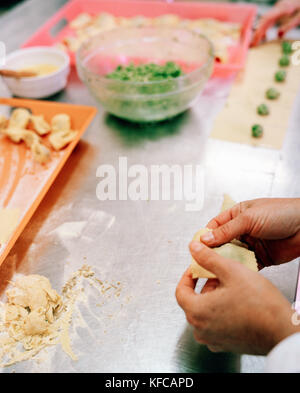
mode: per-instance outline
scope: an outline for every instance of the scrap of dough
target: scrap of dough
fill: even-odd
[[[25,129],[27,126],[29,122],[31,117],[31,113],[26,109],[22,108],[18,108],[13,110],[11,116],[9,120],[9,127],[14,127],[21,128]]]
[[[49,140],[50,143],[53,148],[58,151],[65,147],[67,145],[75,139],[77,135],[77,132],[75,131],[63,131],[59,132],[55,132],[55,133],[50,135]]]
[[[224,194],[222,207],[221,208],[221,212],[225,211],[226,210],[231,209],[234,205],[235,207],[236,203],[228,194]]]
[[[214,249],[215,252],[225,258],[231,259],[239,262],[251,270],[257,272],[258,270],[257,264],[254,252],[247,249],[246,246],[239,242],[234,241],[229,243],[228,243]],[[201,267],[193,258],[190,267],[191,272],[193,278],[217,278],[214,274]],[[195,235],[193,239],[200,241],[200,237],[206,233],[211,230],[207,228],[199,230]]]
[[[47,121],[45,120],[43,115],[34,115],[36,116],[31,116],[30,120],[32,123],[34,129],[38,134],[42,136],[45,135],[51,131],[51,127]]]
[[[6,307],[5,321],[8,327],[10,337],[18,339],[21,337],[39,335],[47,333],[53,322],[55,316],[60,310],[62,306],[61,298],[51,286],[49,280],[45,277],[37,275],[29,275],[17,279],[13,288],[7,291],[6,294],[8,301]]]
[[[10,209],[6,208],[2,208],[1,210],[0,208],[0,245],[2,245],[8,241],[11,235],[17,226],[19,220],[20,214],[20,213],[19,209],[15,208]]]
[[[71,120],[69,115],[65,114],[57,114],[52,118],[51,123],[52,133],[54,133],[64,131],[70,131],[71,129]]]

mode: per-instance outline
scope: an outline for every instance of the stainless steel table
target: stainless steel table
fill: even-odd
[[[3,295],[8,279],[14,279],[17,274],[42,274],[48,277],[58,291],[70,274],[84,263],[94,266],[102,278],[109,280],[115,279],[122,281],[124,308],[112,301],[107,303],[105,312],[97,314],[81,309],[82,322],[71,331],[75,353],[79,352],[79,360],[73,363],[59,348],[51,352],[51,358],[38,362],[24,362],[2,371],[111,372],[261,372],[264,368],[264,357],[214,354],[194,342],[191,331],[174,297],[175,286],[190,260],[187,246],[194,232],[219,211],[224,193],[228,193],[237,201],[259,197],[282,196],[291,197],[300,195],[300,139],[299,135],[300,113],[300,94],[295,103],[283,149],[277,151],[223,142],[209,138],[213,118],[224,102],[228,84],[214,79],[208,85],[199,101],[192,110],[167,123],[143,128],[130,125],[104,113],[100,106],[96,118],[51,188],[0,270],[0,288]],[[204,170],[204,206],[200,212],[185,211],[185,201],[99,201],[96,196],[96,188],[99,180],[96,176],[97,166],[110,163],[118,170],[119,157],[128,157],[128,165],[143,164],[148,168],[153,164],[186,164],[201,165]],[[6,43],[8,53],[16,49],[66,1],[59,0],[45,1],[29,0],[0,18],[0,39]],[[299,262],[295,261],[284,266],[269,268],[261,271],[293,302]],[[58,101],[96,105],[73,70],[67,89],[52,98]],[[86,229],[80,239],[71,240],[57,234],[57,228],[66,223],[84,223]]]

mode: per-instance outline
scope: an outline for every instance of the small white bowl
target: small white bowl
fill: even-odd
[[[33,98],[35,99],[48,97],[56,93],[65,88],[70,70],[70,63],[69,56],[65,53],[57,48],[45,47],[31,47],[15,51],[6,56],[5,65],[1,68],[6,69],[19,70],[40,64],[49,64],[58,66],[58,70],[49,74],[41,76],[22,78],[18,79],[5,77],[3,78],[13,95],[25,98]]]

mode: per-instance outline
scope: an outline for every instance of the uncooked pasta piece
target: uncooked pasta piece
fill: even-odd
[[[180,20],[178,16],[173,14],[164,14],[166,15],[162,15],[153,19],[153,23],[154,25],[163,26],[174,27],[177,25],[178,25]]]
[[[13,110],[11,116],[9,120],[9,127],[15,127],[22,128],[26,128],[30,120],[31,114],[27,109],[22,108],[18,108]]]
[[[47,121],[45,120],[43,115],[34,115],[36,116],[31,116],[30,120],[32,124],[34,129],[38,134],[42,136],[45,135],[51,131],[51,127]]]
[[[35,143],[31,146],[31,150],[35,161],[40,162],[38,163],[43,164],[50,160],[50,151],[47,147],[40,143]]]
[[[3,130],[3,133],[15,143],[20,143],[22,140],[23,135],[24,131],[24,129],[17,127],[10,127],[8,128]]]
[[[92,20],[92,16],[90,14],[83,12],[84,13],[80,13],[76,18],[71,21],[70,26],[73,29],[79,29],[84,27],[89,24]]]
[[[257,272],[258,270],[257,264],[254,252],[248,250],[244,244],[239,242],[234,241],[223,245],[219,247],[214,248],[215,252],[225,258],[233,260],[239,262],[249,269],[253,271]],[[192,258],[192,262],[190,266],[191,273],[193,278],[217,278],[214,274],[203,268]],[[196,240],[200,241],[200,237],[211,229],[205,228],[198,231],[192,240]]]
[[[57,132],[50,135],[49,140],[50,143],[53,148],[58,151],[62,149],[75,139],[77,135],[77,131],[60,131],[62,132]]]
[[[22,139],[25,143],[28,148],[30,148],[36,143],[40,143],[40,138],[37,134],[32,131],[27,130],[23,130],[22,137],[21,137]]]
[[[54,133],[62,131],[70,131],[71,129],[71,120],[69,115],[65,114],[57,114],[52,118],[51,123],[52,133]]]
[[[112,15],[108,13],[102,13],[94,19],[92,24],[96,27],[100,27],[102,31],[103,30],[109,30],[114,28],[117,26],[116,22],[116,18]]]
[[[17,128],[9,128],[4,131],[5,135],[9,137],[13,142],[18,143],[24,141],[27,147],[30,148],[34,158],[34,160],[42,164],[46,163],[50,158],[50,152],[48,148],[42,144],[39,136],[34,132],[29,130]]]

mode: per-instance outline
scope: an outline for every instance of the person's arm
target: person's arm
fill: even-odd
[[[268,373],[300,373],[300,332],[292,335],[287,338],[281,342],[271,351],[267,357],[266,362],[266,366],[265,371]]]

